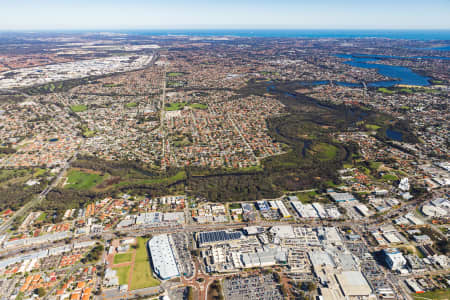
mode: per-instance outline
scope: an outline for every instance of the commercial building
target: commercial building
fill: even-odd
[[[345,297],[368,297],[372,292],[372,291],[366,279],[360,271],[345,271],[336,275],[337,280]]]
[[[348,193],[342,193],[334,192],[330,192],[329,195],[335,202],[342,202],[355,201],[356,199],[352,194]]]
[[[239,232],[229,232],[225,231],[221,231],[201,232],[197,233],[196,237],[197,241],[199,247],[207,246],[208,245],[213,245],[218,243],[232,241],[240,239],[243,235]]]
[[[152,261],[154,271],[160,278],[164,280],[172,278],[180,275],[178,269],[173,251],[169,241],[169,236],[166,234],[156,236],[149,240],[148,245]]]
[[[403,255],[399,250],[395,248],[390,248],[392,249],[384,249],[383,252],[385,256],[385,260],[387,264],[391,270],[396,270],[400,269],[404,266],[406,265],[406,261]]]

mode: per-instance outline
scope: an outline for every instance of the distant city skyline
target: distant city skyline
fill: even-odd
[[[217,1],[195,0],[190,1],[174,0],[167,2],[148,0],[131,0],[127,1],[107,0],[42,0],[38,1],[24,0],[2,1],[0,12],[0,30],[41,30],[138,29],[450,29],[450,0],[411,1],[401,0],[394,1],[380,0],[375,2],[348,0],[341,1],[327,0],[318,1],[288,0],[271,1],[267,0],[240,0]]]

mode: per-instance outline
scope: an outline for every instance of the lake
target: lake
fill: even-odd
[[[400,132],[394,130],[388,129],[386,131],[386,135],[389,139],[401,142],[403,139],[403,134]]]

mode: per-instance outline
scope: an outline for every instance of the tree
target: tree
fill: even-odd
[[[38,296],[41,298],[45,296],[46,295],[46,291],[43,287],[39,287],[36,292],[37,292]]]

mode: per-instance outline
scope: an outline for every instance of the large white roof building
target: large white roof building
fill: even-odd
[[[390,269],[395,270],[401,269],[406,263],[406,261],[404,257],[401,252],[397,249],[395,248],[391,248],[393,249],[385,249],[383,250],[385,257],[386,262],[388,265]]]
[[[169,236],[166,234],[156,236],[149,240],[148,245],[152,261],[154,272],[163,280],[172,278],[180,275],[178,269],[173,251],[169,241]]]

